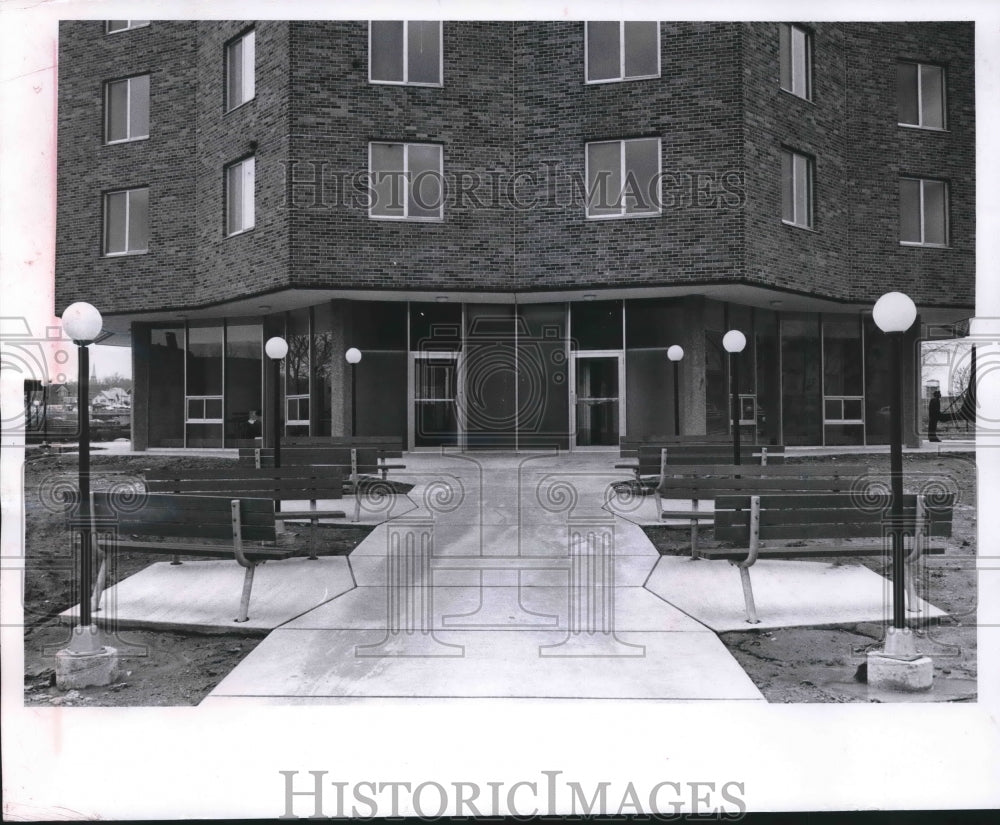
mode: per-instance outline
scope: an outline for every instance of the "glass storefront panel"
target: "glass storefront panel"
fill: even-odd
[[[466,325],[466,337],[463,345],[464,397],[462,403],[462,414],[466,431],[466,442],[469,447],[499,447],[514,448],[516,444],[517,398],[517,360],[515,307],[509,304],[468,304],[465,309]]]
[[[785,445],[817,445],[822,443],[822,399],[820,328],[818,314],[793,313],[781,318],[782,407],[783,437]]]
[[[566,350],[566,304],[530,304],[519,306],[517,395],[518,399],[518,446],[523,447],[557,447],[566,450],[569,446],[568,419],[568,368]]]
[[[154,447],[182,447],[184,443],[185,405],[185,331],[183,326],[151,328],[148,370],[148,444]]]
[[[847,318],[823,317],[823,338],[824,444],[864,444],[863,405],[864,386],[861,329],[859,317]]]
[[[870,316],[864,318],[864,342],[865,415],[866,443],[871,444],[887,444],[890,440],[890,407],[892,382],[889,367],[891,354],[888,336],[876,327]]]
[[[729,423],[730,418],[727,355],[722,343],[724,332],[720,330],[706,330],[704,334],[705,362],[706,433],[710,435],[723,435],[729,433],[730,428]]]
[[[621,349],[623,345],[623,301],[584,301],[572,303],[570,307],[571,319],[570,329],[572,337],[570,345],[572,349],[591,350]]]
[[[756,364],[757,388],[757,430],[758,444],[778,444],[781,440],[780,356],[777,315],[771,310],[754,310],[754,352]]]
[[[262,393],[262,327],[259,323],[230,321],[226,325],[225,363],[226,447],[238,446],[242,442],[248,442],[261,436],[263,404]]]
[[[285,435],[289,437],[309,436],[310,384],[310,355],[311,343],[309,331],[310,323],[309,310],[304,308],[287,313],[285,317],[286,327],[285,339],[288,345],[288,353],[281,363],[284,374],[285,407],[284,411]]]
[[[332,310],[327,303],[312,308],[313,317],[312,322],[311,383],[311,418],[312,436],[327,436],[331,435],[332,399],[332,387],[331,382],[332,360],[337,357],[343,358],[345,354],[334,352],[334,340]]]
[[[223,389],[223,327],[221,323],[209,324],[192,324],[187,329],[186,372],[186,445],[193,447],[210,446],[218,447],[224,444],[224,421],[222,405]]]
[[[598,356],[576,355],[575,360],[576,434],[575,446],[617,446],[619,442],[619,411],[620,405],[619,356]]]
[[[409,305],[410,311],[410,351],[457,350],[461,347],[462,328],[462,308],[460,304],[440,303],[420,303],[414,302]]]

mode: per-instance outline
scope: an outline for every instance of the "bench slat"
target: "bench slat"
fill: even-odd
[[[233,559],[233,548],[231,544],[213,546],[209,544],[188,544],[169,541],[163,542],[142,542],[131,540],[119,540],[110,545],[123,552],[141,552],[166,555],[201,555],[229,559]],[[293,550],[259,547],[250,547],[244,544],[243,553],[250,561],[279,560],[288,558],[293,554]]]
[[[776,547],[760,548],[758,558],[785,559],[794,559],[806,557],[841,556],[857,557],[879,555],[890,555],[888,545],[832,545],[812,544],[806,547]],[[722,548],[700,550],[702,556],[709,559],[741,560],[747,557],[747,549],[738,550]],[[945,553],[945,548],[936,546],[922,549],[923,554],[940,555]]]

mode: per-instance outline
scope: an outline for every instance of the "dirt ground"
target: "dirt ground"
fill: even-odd
[[[26,705],[104,706],[173,706],[198,704],[263,638],[233,633],[214,635],[128,630],[119,631],[112,642],[119,650],[122,674],[117,684],[63,692],[54,686],[53,654],[67,642],[69,630],[55,618],[76,600],[72,588],[74,566],[60,505],[60,491],[75,483],[77,455],[48,455],[35,448],[28,452],[25,469],[25,667],[24,700]],[[940,486],[957,494],[952,538],[944,541],[945,555],[928,557],[926,578],[920,583],[921,595],[949,614],[937,624],[919,629],[919,650],[933,657],[935,672],[934,690],[911,697],[918,701],[973,701],[976,689],[976,473],[972,454],[906,455],[904,467],[908,492]],[[884,631],[880,624],[861,624],[723,633],[719,636],[770,702],[849,702],[898,701],[899,697],[875,697],[855,675],[867,649],[880,646]],[[92,455],[93,486],[139,483],[143,469],[208,468],[222,459],[183,457],[102,455],[98,450]],[[369,527],[328,527],[324,554],[347,554],[369,533]],[[653,526],[646,531],[661,553],[686,553],[686,531]],[[157,560],[144,554],[122,554],[108,584],[123,579]],[[877,474],[888,474],[888,455],[841,458],[852,463],[862,460]],[[879,557],[860,561],[830,560],[835,563],[863,563],[880,574],[889,574]],[[803,462],[839,460],[827,458],[806,458]]]

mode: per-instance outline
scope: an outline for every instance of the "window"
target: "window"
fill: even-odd
[[[250,157],[227,166],[225,172],[226,220],[226,235],[233,235],[252,229],[255,222],[254,206],[255,180],[255,157]]]
[[[660,138],[643,138],[639,139],[588,143],[586,147],[587,218],[603,218],[656,215],[660,213]]]
[[[104,254],[109,256],[142,253],[148,251],[148,188],[133,189],[106,193],[104,197]]]
[[[812,41],[811,33],[801,27],[790,24],[780,24],[779,35],[780,67],[780,88],[806,100],[811,100],[812,94],[811,61]]]
[[[111,34],[150,25],[150,20],[108,20],[106,23],[106,33]]]
[[[440,21],[371,21],[369,25],[369,78],[371,83],[385,83],[438,86],[442,84],[442,37]]]
[[[946,246],[948,242],[948,183],[939,180],[904,178],[900,182],[900,244],[908,245]]]
[[[137,140],[149,137],[149,75],[142,75],[122,80],[109,82],[105,86],[105,143],[111,143]]]
[[[433,144],[371,143],[369,165],[371,180],[372,198],[369,210],[370,217],[386,219],[443,220],[442,146]]]
[[[897,87],[898,121],[900,125],[904,125],[930,129],[945,129],[945,75],[943,67],[909,62],[900,62],[897,66]]]
[[[225,65],[226,77],[226,98],[225,105],[227,111],[234,109],[254,98],[255,94],[255,31],[250,30],[229,43],[226,47]]]
[[[586,82],[593,83],[656,77],[660,76],[660,56],[659,23],[655,21],[590,21],[585,24],[585,52]]]
[[[807,156],[788,150],[782,150],[782,219],[785,223],[805,228],[813,228],[813,160]]]

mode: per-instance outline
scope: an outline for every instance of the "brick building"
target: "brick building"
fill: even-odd
[[[674,389],[667,347],[680,344],[680,432],[728,432],[728,362],[720,341],[729,328],[747,335],[739,372],[744,439],[787,444],[870,444],[888,441],[886,341],[870,320],[873,301],[893,288],[911,295],[921,314],[909,337],[915,345],[922,325],[954,323],[973,314],[975,237],[973,23],[846,24],[575,22],[285,22],[65,21],[60,26],[56,309],[87,299],[134,348],[134,446],[236,446],[270,430],[274,386],[262,343],[280,334],[290,345],[282,370],[285,433],[400,435],[411,448],[437,445],[583,448],[674,432]],[[916,349],[905,370],[908,441],[916,441]],[[349,346],[364,353],[354,369],[342,357]]]

